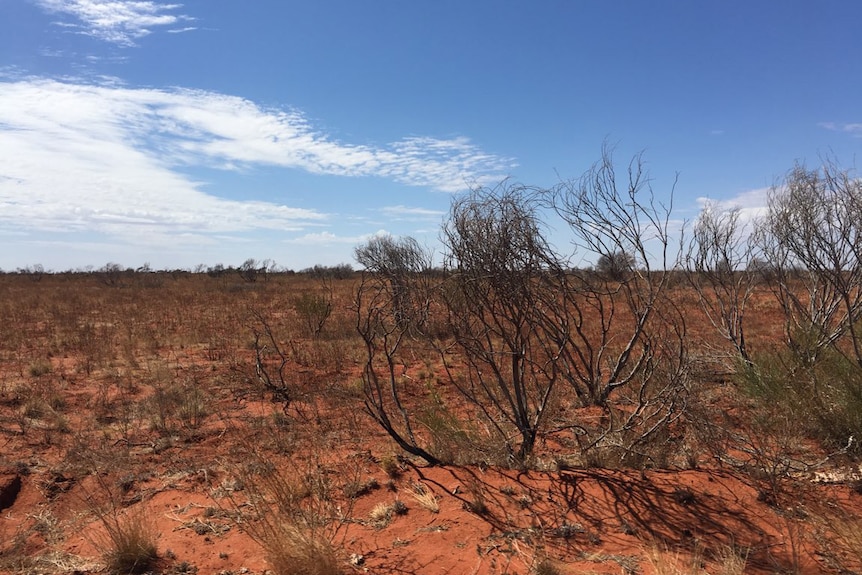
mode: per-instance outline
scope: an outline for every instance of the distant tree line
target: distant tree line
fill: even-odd
[[[137,268],[126,267],[112,261],[100,267],[89,266],[61,271],[46,270],[41,263],[5,271],[0,269],[2,275],[24,275],[35,281],[40,281],[45,275],[88,275],[97,277],[107,285],[119,285],[123,279],[145,275],[166,275],[176,278],[193,275],[207,275],[214,278],[239,277],[242,281],[250,283],[265,281],[271,275],[309,275],[317,278],[348,279],[355,273],[352,265],[347,263],[332,265],[316,265],[296,271],[292,269],[278,266],[271,259],[259,260],[250,257],[237,267],[219,263],[214,265],[199,264],[190,269],[180,268],[156,270],[147,263]]]

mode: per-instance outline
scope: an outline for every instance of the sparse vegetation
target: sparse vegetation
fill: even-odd
[[[149,572],[158,559],[156,531],[151,518],[144,509],[139,507],[123,510],[113,507],[106,510],[96,507],[97,501],[91,497],[94,511],[103,531],[93,536],[97,547],[101,549],[109,572],[116,575],[137,575]],[[113,505],[115,500],[111,499]]]
[[[749,222],[739,210],[707,206],[677,264],[667,208],[654,196],[637,157],[618,180],[609,152],[583,177],[544,191],[509,183],[456,197],[445,222],[442,267],[412,238],[379,238],[357,248],[361,274],[346,266],[281,273],[265,261],[179,273],[106,266],[91,273],[0,273],[0,311],[16,329],[0,333],[0,511],[0,572],[93,572],[77,535],[92,536],[106,569],[114,573],[239,571],[245,552],[219,547],[230,537],[256,546],[275,574],[337,573],[349,562],[356,568],[418,570],[410,561],[440,530],[454,532],[432,562],[477,549],[481,574],[520,561],[535,573],[567,572],[570,562],[615,562],[632,571],[640,564],[657,573],[740,573],[754,568],[785,572],[857,572],[860,566],[858,513],[862,427],[862,363],[860,351],[859,181],[832,163],[815,170],[796,168],[773,191],[765,220]],[[389,525],[410,524],[415,516],[427,523],[380,554],[368,553],[367,537],[384,547]],[[187,557],[176,533],[214,544],[210,559]],[[577,246],[574,255],[550,244],[549,226]],[[625,551],[603,552],[609,539]],[[81,492],[93,498],[82,509]],[[752,230],[757,243],[742,240]]]
[[[244,531],[264,549],[270,569],[277,575],[327,575],[339,573],[338,555],[333,543],[334,534],[338,531],[340,510],[335,505],[330,481],[317,463],[306,467],[294,466],[289,476],[284,475],[259,453],[250,452],[244,464],[234,468],[241,478],[239,485],[243,492],[248,492],[251,514],[247,514],[234,496],[231,500]]]

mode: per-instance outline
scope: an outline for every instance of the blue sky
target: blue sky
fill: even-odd
[[[705,198],[740,206],[753,215],[764,205],[765,191],[799,160],[813,166],[827,153],[851,168],[862,143],[862,3],[851,1],[513,1],[195,0],[178,3],[118,0],[0,0],[0,269],[37,264],[56,270],[116,263],[171,268],[269,258],[290,269],[352,261],[352,247],[375,234],[413,235],[433,248],[452,196],[474,185],[493,185],[505,178],[542,187],[579,175],[598,159],[604,141],[614,144],[620,163],[643,150],[657,196],[665,197],[678,173],[674,219],[694,219]]]

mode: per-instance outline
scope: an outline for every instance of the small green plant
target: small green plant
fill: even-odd
[[[331,293],[324,294],[320,294],[305,292],[299,297],[294,299],[293,303],[293,307],[299,317],[305,326],[309,334],[314,337],[319,337],[327,320],[330,316],[332,311],[332,300]]]
[[[756,401],[761,410],[778,409],[789,417],[798,431],[821,441],[828,449],[854,452],[862,449],[862,445],[852,439],[862,435],[862,367],[850,358],[832,349],[823,349],[815,357],[798,351],[776,352],[757,356],[753,364],[740,369],[739,379],[741,388]]]
[[[507,465],[509,461],[507,447],[495,436],[490,436],[481,432],[475,422],[469,418],[460,417],[451,411],[431,384],[426,386],[430,397],[416,420],[425,427],[431,444],[431,452],[442,462],[449,464],[459,464],[463,465],[476,464]]]
[[[409,509],[405,503],[399,499],[396,499],[391,506],[393,514],[399,516],[406,515]]]

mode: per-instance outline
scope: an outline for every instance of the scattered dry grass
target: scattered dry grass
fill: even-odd
[[[747,554],[742,553],[730,546],[722,546],[715,552],[711,554],[712,558],[709,562],[703,548],[695,546],[690,553],[670,550],[667,546],[657,541],[644,545],[643,554],[654,575],[697,575],[701,574],[730,575],[743,575],[746,571],[748,560]],[[713,563],[713,567],[708,569],[708,563]]]
[[[814,523],[818,525],[823,536],[820,542],[823,549],[823,554],[841,573],[856,573],[862,571],[862,518],[839,511],[834,508],[812,513],[811,517]]]
[[[285,463],[289,469],[279,468],[262,453],[251,450],[245,456],[245,464],[235,469],[244,497],[232,501],[238,525],[263,548],[266,559],[274,575],[325,575],[338,573],[338,553],[333,542],[340,526],[343,513],[350,513],[349,497],[346,510],[338,506],[335,491],[324,466],[317,459],[300,466],[295,459]]]
[[[156,540],[157,536],[154,526],[142,510],[133,509],[123,514],[115,510],[96,513],[104,529],[104,533],[95,537],[94,543],[101,550],[109,572],[118,575],[132,575],[148,572],[158,559]]]
[[[167,281],[157,288],[97,286],[82,276],[48,290],[49,281],[27,290],[11,289],[9,302],[0,305],[18,329],[0,334],[0,418],[10,445],[22,448],[21,459],[61,518],[68,490],[107,468],[132,475],[131,490],[119,494],[125,501],[96,514],[103,537],[98,544],[112,573],[139,573],[156,567],[170,568],[168,529],[160,533],[140,514],[143,505],[124,506],[147,490],[174,490],[173,484],[218,494],[219,485],[236,484],[230,518],[259,544],[275,575],[324,575],[338,572],[346,555],[360,547],[354,541],[389,525],[413,528],[413,519],[422,521],[420,509],[439,514],[449,485],[433,472],[419,473],[362,415],[355,356],[362,358],[349,307],[351,286],[345,281],[334,294],[334,307],[325,327],[310,340],[289,295],[317,285],[298,277],[238,288],[232,281],[201,277]],[[757,469],[748,485],[769,487],[773,476],[792,487],[800,474],[788,466],[788,454],[793,460],[808,460],[800,449],[816,449],[815,438],[807,436],[794,418],[750,422],[760,409],[760,396],[752,395],[743,406],[733,387],[704,377],[704,385],[716,396],[690,397],[689,404],[713,400],[715,411],[728,412],[728,419],[710,418],[710,427],[724,426],[716,452],[736,457],[718,459],[737,468]],[[398,382],[415,386],[405,398],[407,409],[419,410],[419,433],[454,461],[479,462],[487,467],[505,466],[504,452],[493,435],[437,381],[439,364],[427,359],[419,343],[404,354],[404,377]],[[559,500],[510,482],[498,488],[493,480],[463,484],[462,496],[471,515],[449,502],[428,530],[419,529],[410,551],[423,551],[422,533],[444,531],[451,525],[454,532],[471,522],[512,520],[514,534],[533,535],[510,510],[560,513]],[[248,309],[261,309],[290,353],[289,382],[297,391],[289,410],[258,388],[250,339]],[[673,575],[708,574],[737,575],[751,568],[747,554],[715,545],[694,552],[658,545],[641,549],[642,571]],[[45,547],[16,557],[0,554],[0,570],[26,574],[97,570],[83,560],[57,552],[66,522],[55,528],[49,514],[28,517],[34,526],[21,532],[40,535]],[[577,437],[565,426],[582,414],[576,404],[565,403],[554,416],[561,429],[544,437],[539,458],[530,463],[533,472],[542,461],[558,461],[554,474],[585,462],[605,468],[624,467],[617,453],[601,444],[584,458]],[[848,513],[817,523],[819,556],[837,571],[862,572],[862,522]],[[819,520],[800,519],[785,547],[800,565],[809,565],[811,539],[801,533]],[[537,574],[570,573],[569,562],[583,556],[574,552],[551,550],[544,561],[526,564]],[[609,537],[596,546],[596,563],[619,561],[622,570],[634,573],[638,546],[622,550],[606,546]],[[677,490],[672,496],[680,506],[694,507],[710,501],[701,491]],[[236,437],[254,437],[254,474],[234,474],[236,467],[247,465],[249,447]],[[149,486],[134,469],[135,464],[154,467]],[[692,435],[690,450],[703,453],[703,439]],[[420,516],[395,519],[408,511],[399,494]],[[762,511],[774,520],[781,512],[780,504]],[[368,570],[378,569],[380,557],[367,557]],[[691,466],[709,468],[711,459],[702,457]],[[856,495],[839,504],[858,509]],[[13,287],[11,278],[0,277],[0,286]],[[443,397],[428,400],[429,387]],[[197,534],[221,537],[210,528]],[[353,503],[363,508],[362,514],[351,513]],[[199,483],[190,480],[204,466]],[[176,470],[168,487],[165,473]],[[698,412],[687,411],[686,418],[696,419]],[[556,532],[564,536],[571,523]]]
[[[716,554],[716,558],[719,568],[716,575],[742,575],[746,572],[746,568],[748,563],[748,551],[743,552],[730,546],[722,546]]]
[[[286,523],[281,523],[273,526],[259,542],[264,548],[267,560],[274,575],[336,575],[339,571],[337,555],[330,541],[307,529]]]
[[[423,508],[433,513],[439,513],[439,505],[437,496],[423,483],[417,482],[413,484],[410,494],[419,504]]]
[[[654,541],[644,546],[643,553],[654,575],[697,575],[704,573],[701,553],[697,549],[688,557],[683,556],[683,554],[669,550],[665,545]]]

